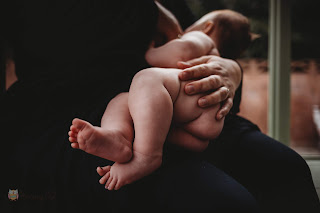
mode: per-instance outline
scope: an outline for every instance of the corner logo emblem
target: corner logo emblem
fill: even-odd
[[[19,197],[18,190],[19,189],[13,190],[9,189],[8,196],[9,200],[12,201],[17,201]]]

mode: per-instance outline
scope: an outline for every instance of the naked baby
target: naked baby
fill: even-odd
[[[249,20],[237,12],[226,10],[222,10],[209,13],[187,29],[181,37],[173,40],[159,47],[151,47],[146,54],[146,60],[152,67],[141,71],[136,74],[132,81],[129,92],[120,94],[110,101],[101,120],[101,127],[95,126],[81,119],[74,119],[69,132],[69,139],[73,148],[77,148],[89,153],[115,162],[112,166],[98,167],[97,171],[102,177],[99,182],[105,185],[106,189],[116,190],[141,178],[152,173],[161,166],[163,145],[166,140],[177,145],[184,144],[183,146],[191,150],[198,152],[204,151],[208,145],[210,140],[215,139],[220,133],[223,127],[224,119],[216,120],[216,116],[221,104],[206,108],[198,107],[198,101],[204,94],[190,96],[185,94],[184,87],[188,82],[179,81],[179,74],[182,70],[178,68],[179,63],[206,55],[221,55],[228,58],[236,58],[246,49],[250,42]]]

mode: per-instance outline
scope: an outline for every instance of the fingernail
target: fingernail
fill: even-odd
[[[225,116],[223,114],[219,114],[217,117],[218,120],[220,120]]]
[[[186,87],[186,92],[190,94],[194,92],[195,88],[194,90],[194,86],[190,85],[189,85],[187,86]]]
[[[204,99],[200,99],[199,101],[199,105],[202,106],[206,106],[208,104],[207,100],[203,98]]]
[[[186,78],[185,77],[185,73],[184,72],[180,72],[179,74],[179,78],[182,79]]]

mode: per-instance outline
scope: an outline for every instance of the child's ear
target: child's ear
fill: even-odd
[[[210,20],[206,22],[204,28],[202,30],[205,34],[209,35],[214,29],[214,22]]]

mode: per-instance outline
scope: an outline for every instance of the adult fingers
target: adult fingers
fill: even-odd
[[[217,113],[216,118],[218,120],[220,120],[226,116],[230,111],[233,105],[233,100],[231,97],[227,99]]]
[[[208,56],[204,56],[197,58],[189,60],[190,61],[179,61],[177,65],[178,65],[178,68],[183,69],[191,67],[197,65],[203,64],[208,62],[208,60],[212,57]]]
[[[212,75],[207,77],[206,77],[196,81],[192,81],[192,82],[185,85],[185,92],[190,95],[200,93],[206,93],[219,88],[222,86],[223,86],[221,77],[217,75]]]
[[[210,67],[209,68],[208,64],[199,64],[201,65],[196,65],[185,69],[179,73],[179,78],[181,81],[192,80],[199,79],[205,77],[206,77],[212,74]]]
[[[206,63],[210,60],[208,59],[211,59],[211,56],[203,56],[201,57],[192,59],[188,61],[184,62],[182,62],[182,66],[184,64],[189,64],[187,65],[193,66],[201,64]]]
[[[205,63],[193,66],[185,69],[181,72],[180,71],[179,76],[180,80],[184,81],[187,80],[193,80],[209,76],[210,75],[214,75],[216,74],[222,76],[222,72],[221,72],[223,69],[219,63],[215,62],[211,62],[209,63]]]
[[[207,107],[215,105],[224,101],[228,98],[230,92],[228,88],[224,87],[221,87],[215,91],[214,92],[210,94],[200,98],[198,101],[198,105],[201,107]]]

